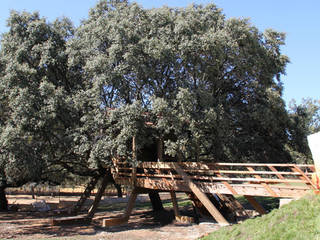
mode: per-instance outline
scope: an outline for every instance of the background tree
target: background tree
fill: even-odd
[[[1,113],[0,144],[1,188],[16,187],[31,181],[39,182],[44,181],[55,183],[61,182],[66,175],[66,169],[57,165],[58,161],[69,159],[71,152],[69,148],[71,140],[69,130],[75,124],[77,116],[70,106],[70,95],[75,85],[68,76],[66,48],[66,42],[73,33],[73,27],[69,20],[62,19],[49,23],[37,13],[32,14],[24,12],[20,13],[12,11],[8,23],[9,31],[2,36],[0,59],[2,69],[0,79]],[[6,205],[2,200],[0,203],[1,209],[6,209]],[[1,192],[2,197],[5,192]]]
[[[289,120],[290,118],[289,127],[289,140],[288,148],[295,162],[302,163],[313,163],[311,153],[308,144],[307,140],[307,136],[320,131],[320,101],[308,98],[302,100],[301,104],[297,104],[293,99],[289,105]]]

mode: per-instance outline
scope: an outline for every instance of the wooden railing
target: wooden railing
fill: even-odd
[[[213,193],[254,196],[266,196],[296,198],[302,196],[311,190],[316,190],[316,187],[311,180],[311,175],[315,170],[314,165],[284,164],[238,163],[210,163],[188,162],[176,163],[178,162],[143,162],[138,165],[136,169],[123,162],[117,162],[114,172],[115,182],[128,185],[133,184],[137,187],[165,191],[174,191],[189,192],[190,188],[179,171],[178,168],[184,172],[192,182],[198,186],[204,193]],[[134,179],[134,184],[131,180]]]

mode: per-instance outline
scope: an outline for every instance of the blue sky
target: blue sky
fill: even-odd
[[[205,4],[212,2],[222,9],[227,18],[234,17],[241,17],[250,18],[253,25],[257,26],[261,32],[268,27],[280,31],[287,33],[286,45],[282,48],[282,52],[290,58],[291,62],[287,67],[287,75],[282,78],[284,83],[284,93],[283,97],[287,103],[292,99],[296,99],[298,103],[303,98],[313,98],[320,99],[320,63],[319,59],[320,55],[320,0],[271,0],[266,1],[258,0],[217,0],[213,1],[205,0],[171,0],[158,1],[148,0],[137,0],[138,3],[146,8],[159,7],[163,5],[174,7],[181,7],[186,6],[192,3]],[[6,21],[8,17],[11,9],[17,10],[38,11],[50,21],[58,17],[65,16],[71,18],[75,25],[78,25],[81,19],[86,19],[89,9],[95,5],[96,0],[57,0],[53,1],[33,0],[1,0],[0,15],[0,33],[7,32]]]

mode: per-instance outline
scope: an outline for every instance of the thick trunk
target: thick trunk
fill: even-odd
[[[157,192],[154,191],[149,193],[149,198],[150,198],[153,210],[154,211],[160,211],[164,209],[158,192]]]
[[[0,187],[0,211],[8,211],[8,202],[6,197],[5,188],[6,187]]]
[[[123,194],[122,192],[121,185],[114,183],[114,185],[117,190],[117,194],[118,198],[122,198]]]

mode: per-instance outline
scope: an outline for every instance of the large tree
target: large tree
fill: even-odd
[[[58,183],[65,179],[66,168],[56,163],[67,161],[73,152],[70,148],[72,141],[69,130],[74,127],[78,117],[71,105],[72,101],[71,95],[75,88],[76,83],[70,80],[67,64],[66,42],[73,33],[73,27],[68,19],[59,19],[50,24],[37,13],[18,12],[12,11],[8,23],[9,31],[2,36],[0,58],[1,71],[0,80],[0,107],[1,114],[0,119],[0,164],[1,168],[0,172],[1,184],[0,190],[1,199],[4,199],[4,187],[16,187],[31,181],[43,181]],[[0,201],[0,209],[6,209],[5,201]]]
[[[149,142],[150,131],[143,122],[150,121],[154,124],[153,138],[164,138],[166,153],[187,160],[197,159],[219,161],[289,161],[290,157],[284,147],[287,140],[286,124],[287,116],[282,98],[282,83],[280,77],[284,73],[288,58],[281,54],[280,48],[284,43],[284,34],[268,29],[263,34],[246,19],[227,19],[213,3],[206,6],[192,5],[186,8],[173,8],[143,9],[139,5],[125,1],[100,1],[95,8],[91,9],[88,20],[84,21],[76,32],[76,36],[71,42],[70,65],[80,69],[81,77],[86,78],[87,84],[76,101],[95,110],[86,112],[86,119],[103,123],[103,130],[100,139],[101,143],[95,151],[100,154],[104,153],[108,156],[116,155],[131,158],[130,138],[136,134],[139,150]]]

